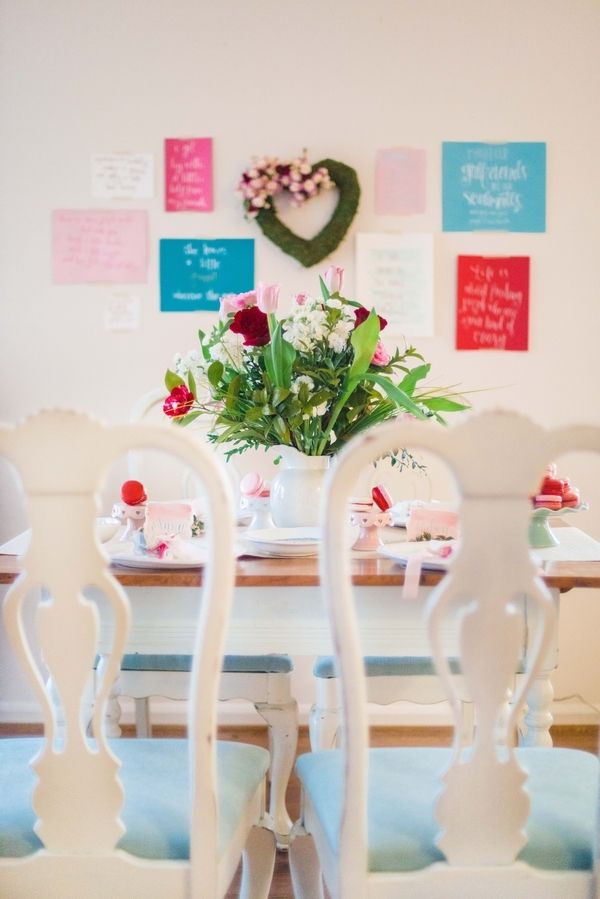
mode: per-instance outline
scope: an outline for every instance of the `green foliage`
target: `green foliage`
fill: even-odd
[[[413,346],[381,353],[380,320],[374,309],[356,326],[355,308],[360,305],[337,294],[332,295],[321,278],[322,299],[310,299],[281,320],[269,313],[269,341],[261,346],[243,346],[229,330],[233,315],[217,322],[210,333],[199,332],[201,347],[196,377],[186,373],[187,387],[195,399],[186,413],[175,421],[185,426],[201,415],[211,415],[210,441],[225,446],[228,456],[250,449],[288,444],[309,455],[334,455],[356,434],[407,411],[417,418],[443,421],[442,414],[459,412],[470,407],[455,390],[428,387],[425,382],[431,366]],[[186,383],[180,375],[169,370],[164,380],[169,390]],[[400,449],[391,461],[395,465],[420,467]],[[373,363],[376,347],[380,363]],[[312,336],[305,339],[304,326]]]

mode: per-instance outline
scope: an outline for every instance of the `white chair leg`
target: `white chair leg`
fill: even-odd
[[[269,814],[272,820],[278,848],[287,848],[292,822],[286,807],[286,793],[295,760],[298,738],[298,717],[296,700],[280,705],[272,705],[260,703],[255,704],[256,710],[267,723],[269,730],[269,745],[271,753]]]
[[[324,899],[323,888],[319,859],[312,836],[300,831],[292,839],[289,850],[289,863],[293,889],[294,899]]]
[[[242,855],[243,860],[240,893],[240,899],[268,899],[274,868],[276,848],[274,834],[264,827],[254,826],[250,833]]]
[[[311,708],[309,715],[309,732],[311,751],[331,749],[336,746],[340,730],[341,713],[338,690],[338,680],[334,678],[315,678],[316,690],[315,704]]]

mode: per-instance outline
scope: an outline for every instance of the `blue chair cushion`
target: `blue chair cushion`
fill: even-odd
[[[368,837],[369,871],[410,871],[422,869],[444,858],[434,841],[439,828],[434,818],[434,805],[440,790],[440,776],[450,762],[451,750],[436,748],[389,748],[369,750]],[[518,858],[534,867],[549,870],[590,870],[594,868],[597,840],[595,823],[599,781],[599,764],[595,755],[576,750],[535,748],[517,750],[519,761],[529,775],[527,789],[531,797],[531,809],[526,831],[528,841]],[[343,776],[340,750],[330,750],[300,756],[295,769],[314,806],[332,853],[337,854],[343,790]]]
[[[121,739],[109,742],[122,763],[119,775],[125,789],[125,802],[121,817],[127,829],[117,847],[134,855],[152,859],[189,859],[189,804],[188,745],[186,740],[164,739]],[[28,764],[41,748],[42,740],[37,738],[0,739],[0,857],[23,857],[44,847],[33,829],[36,818],[30,804],[31,794],[37,779]],[[241,743],[218,741],[217,746],[219,820],[219,846],[222,851],[238,826],[243,809],[265,776],[269,765],[269,753],[263,748]]]
[[[436,673],[432,659],[427,657],[399,656],[366,656],[364,660],[366,677],[391,676],[409,676],[432,675]],[[336,677],[334,656],[318,656],[315,661],[313,669],[313,675],[318,678],[328,679]],[[460,667],[457,659],[449,659],[450,668],[453,673],[460,673]]]
[[[264,655],[228,655],[224,657],[222,671],[230,673],[290,673],[293,669],[293,662],[289,655],[266,654]],[[123,655],[121,669],[127,671],[154,671],[177,672],[191,672],[192,660],[192,655],[147,654],[135,653]]]

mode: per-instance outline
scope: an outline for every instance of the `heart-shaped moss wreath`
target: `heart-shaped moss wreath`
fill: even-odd
[[[311,239],[302,239],[281,222],[272,202],[269,208],[262,208],[256,216],[256,220],[264,235],[283,251],[297,260],[305,267],[313,266],[334,252],[344,238],[357,212],[360,196],[360,188],[356,171],[344,163],[330,159],[323,159],[313,165],[313,171],[323,168],[327,170],[332,181],[339,194],[338,203],[328,223]]]

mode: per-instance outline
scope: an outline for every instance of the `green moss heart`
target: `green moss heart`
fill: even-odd
[[[304,239],[297,235],[281,222],[273,205],[267,209],[263,209],[256,215],[256,220],[264,235],[284,252],[297,260],[305,267],[313,266],[334,252],[343,240],[357,212],[360,196],[360,188],[356,171],[343,163],[330,159],[324,159],[312,165],[314,170],[325,166],[339,194],[338,202],[334,211],[326,225],[311,239]]]

